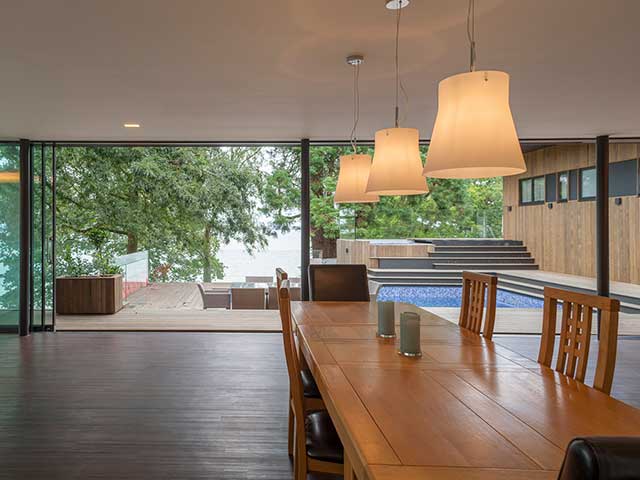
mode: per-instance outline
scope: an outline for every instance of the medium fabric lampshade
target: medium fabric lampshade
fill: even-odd
[[[509,104],[509,74],[498,71],[476,71],[452,76],[440,81],[438,95],[438,111],[423,173],[424,176],[442,178],[482,178],[513,175],[525,172],[526,168]]]
[[[428,193],[428,188],[422,173],[422,163],[419,150],[419,134],[417,129],[396,127],[377,131],[375,137],[375,149],[373,161],[366,189],[367,193],[371,193],[379,195],[411,195]]]
[[[365,190],[371,167],[371,156],[362,154],[354,154],[350,155],[345,155],[340,157],[340,166],[339,175],[334,200],[335,203],[371,203],[378,202],[379,198],[377,195],[366,193]]]

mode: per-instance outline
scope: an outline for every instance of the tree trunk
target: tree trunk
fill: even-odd
[[[210,227],[206,225],[204,232],[203,255],[203,282],[208,283],[212,282],[212,273],[210,253],[211,235]]]
[[[311,227],[312,239],[312,250],[322,250],[322,258],[337,258],[337,243],[336,239],[330,239],[325,237],[322,228]]]
[[[138,241],[136,235],[132,233],[129,233],[127,237],[127,253],[134,253],[138,251]]]

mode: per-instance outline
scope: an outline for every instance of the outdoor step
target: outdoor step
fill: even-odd
[[[516,264],[510,263],[501,264],[497,265],[493,264],[471,263],[434,263],[433,265],[435,269],[452,269],[450,268],[469,270],[487,270],[489,266],[499,270],[508,269],[519,270],[517,269],[526,270],[538,270],[538,264],[530,264],[520,263]]]
[[[370,280],[384,285],[394,284],[395,285],[461,285],[462,282],[460,278],[415,278],[411,277],[407,278],[399,277],[385,278],[383,279],[370,277]]]
[[[438,271],[431,269],[426,270],[424,269],[411,270],[399,269],[369,269],[369,277],[385,278],[402,276],[403,277],[415,277],[432,278],[451,277],[453,273]]]
[[[472,257],[476,258],[493,257],[506,257],[510,258],[515,257],[530,257],[530,253],[526,251],[497,251],[493,250],[479,251],[457,251],[459,250],[452,251],[441,251],[439,249],[429,255],[431,258],[448,257]]]
[[[437,247],[442,246],[523,246],[523,242],[519,240],[491,239],[431,239],[431,243]]]
[[[455,257],[441,257],[432,259],[434,264],[451,263],[462,263],[466,264],[470,263],[487,264],[501,264],[505,263],[518,264],[530,264],[535,263],[535,259],[530,257],[517,257],[513,258],[509,257],[479,257],[475,258]]]
[[[518,276],[499,273],[499,286],[503,285],[514,286],[519,289],[543,296],[544,288],[545,285],[576,291],[588,294],[594,294],[595,290],[565,285],[548,281],[543,282],[536,279],[528,280]],[[625,313],[636,314],[640,313],[640,298],[630,297],[613,293],[610,297],[620,300],[621,312]]]
[[[469,246],[461,245],[459,246],[436,246],[434,252],[449,252],[453,251],[460,252],[464,251],[469,252],[473,252],[494,251],[499,250],[505,252],[526,252],[527,250],[526,246],[511,245],[505,246],[481,246],[483,245],[475,246]]]

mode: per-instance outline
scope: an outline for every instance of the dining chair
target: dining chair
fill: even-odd
[[[366,265],[360,264],[311,264],[308,269],[309,279],[310,300],[315,301],[370,301],[367,270]]]
[[[323,410],[325,407],[320,393],[314,378],[310,370],[303,367],[304,360],[299,357],[295,333],[289,316],[289,323],[288,330],[293,348],[293,352],[297,359],[299,367],[303,390],[304,403],[307,410]],[[288,424],[288,448],[289,456],[292,456],[294,452],[294,413],[290,399],[290,404]],[[280,297],[279,293],[284,281],[288,279],[288,273],[281,268],[276,268],[276,274],[278,309],[280,306]],[[288,283],[289,303],[289,309],[291,300],[299,299],[299,288],[293,289]],[[283,335],[285,330],[283,327]]]
[[[344,469],[344,450],[327,410],[310,410],[304,391],[300,365],[297,353],[292,329],[291,304],[289,286],[289,280],[283,279],[279,291],[279,300],[285,356],[290,383],[290,407],[293,412],[295,429],[294,450],[294,480],[305,480],[308,472],[342,474]]]
[[[616,480],[625,480],[633,478],[638,478],[640,470],[640,437],[581,437],[572,439],[566,450],[564,459],[557,480],[597,480],[601,479]]]
[[[562,301],[562,322],[560,333],[559,350],[555,368],[556,371],[580,382],[584,383],[590,346],[592,328],[593,310],[597,309],[601,312],[600,321],[600,336],[597,363],[593,387],[605,393],[610,394],[615,369],[620,302],[615,299],[549,287],[544,287],[543,327],[538,362],[550,368],[554,353],[558,307],[558,302]]]
[[[491,340],[493,333],[495,322],[497,290],[497,276],[464,271],[462,275],[463,282],[462,299],[459,320],[459,325],[479,335],[482,330],[482,334],[486,339]],[[485,296],[486,298],[486,315],[485,312]],[[484,316],[484,328],[482,328],[483,318]]]

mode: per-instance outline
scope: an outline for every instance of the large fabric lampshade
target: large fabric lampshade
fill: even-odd
[[[448,77],[440,82],[438,93],[438,111],[423,173],[426,177],[449,178],[482,178],[513,175],[525,172],[526,168],[509,104],[509,74],[498,71],[476,71]]]
[[[396,127],[377,131],[375,137],[375,149],[373,161],[366,189],[367,193],[371,193],[379,195],[412,195],[429,193],[425,179],[422,175],[422,163],[419,150],[419,135],[417,129]]]
[[[377,195],[366,193],[365,190],[371,167],[371,156],[362,154],[354,154],[350,155],[345,155],[340,157],[340,166],[339,175],[334,200],[335,203],[371,203],[378,202],[379,198]]]

